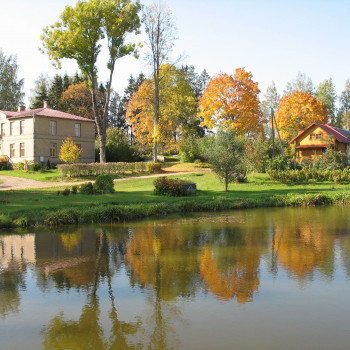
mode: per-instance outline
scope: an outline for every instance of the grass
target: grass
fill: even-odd
[[[2,170],[0,171],[0,175],[7,176],[11,176],[30,179],[41,181],[58,181],[62,180],[57,169],[45,170],[47,169],[43,169],[36,172],[34,171],[30,171],[26,172],[22,170]]]
[[[72,194],[66,197],[57,194],[58,189],[43,189],[0,192],[0,227],[7,227],[10,219],[12,226],[53,225],[100,222],[109,222],[131,220],[153,216],[162,216],[172,213],[225,210],[239,208],[249,208],[269,206],[303,206],[323,204],[350,203],[350,185],[335,185],[331,183],[312,183],[305,185],[290,186],[272,182],[267,175],[261,174],[249,178],[249,182],[245,184],[232,184],[228,193],[223,192],[223,186],[212,172],[182,175],[175,177],[196,183],[199,190],[196,194],[188,197],[164,197],[153,195],[153,178],[115,181],[116,193],[105,195],[92,195]]]

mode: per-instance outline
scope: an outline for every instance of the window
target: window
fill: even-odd
[[[76,137],[80,137],[81,135],[81,124],[75,124],[75,135]]]
[[[6,127],[5,129],[5,123],[2,123],[1,126],[1,136],[5,136],[5,131]]]
[[[14,122],[10,122],[10,136],[13,136],[14,135],[14,131],[15,123]]]
[[[11,158],[15,157],[15,144],[10,144],[10,156]]]
[[[50,121],[50,134],[53,135],[57,135],[57,122],[55,121]]]
[[[23,135],[24,133],[24,128],[25,122],[26,121],[22,120],[20,122],[20,135]]]
[[[57,144],[55,143],[51,143],[50,148],[50,156],[52,157],[56,157],[57,155]]]
[[[310,134],[310,140],[315,140],[316,139],[321,140],[322,138],[322,134]]]
[[[20,157],[25,157],[25,145],[24,143],[20,143]]]

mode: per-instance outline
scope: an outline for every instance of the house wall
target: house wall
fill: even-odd
[[[14,144],[14,149],[15,155],[11,159],[12,163],[17,163],[25,160],[30,161],[34,161],[34,153],[33,130],[33,121],[32,117],[26,117],[10,120],[4,116],[0,116],[0,124],[5,124],[5,136],[2,136],[0,143],[1,147],[0,151],[0,155],[6,155],[10,158],[10,150],[11,144]],[[24,157],[20,157],[20,144],[24,142]],[[20,122],[24,120],[24,128],[22,136],[20,133]],[[10,135],[10,124],[12,122],[14,123],[13,133],[14,134]]]
[[[0,137],[0,155],[5,155],[9,157],[12,163],[16,163],[24,161],[32,161],[40,163],[43,158],[44,166],[49,158],[51,164],[55,164],[62,163],[58,157],[61,145],[65,138],[71,137],[76,144],[80,144],[83,152],[79,161],[83,163],[90,163],[95,161],[95,152],[94,148],[95,138],[95,130],[94,123],[89,121],[58,118],[52,118],[44,116],[34,116],[19,118],[8,118],[0,113],[0,124],[5,124],[5,136]],[[50,121],[55,121],[57,126],[57,131],[56,135],[50,135]],[[56,156],[50,156],[50,149],[51,143],[55,143],[57,146]],[[75,124],[81,124],[80,137],[75,137]],[[22,158],[20,155],[20,145],[22,142],[25,146],[25,154]],[[25,120],[24,132],[20,136],[20,121]],[[14,144],[15,153],[14,157],[10,157],[10,144]],[[10,136],[10,122],[14,123],[13,135]]]
[[[66,137],[71,137],[76,144],[80,144],[83,152],[79,162],[86,163],[90,163],[95,161],[95,152],[94,148],[95,138],[95,134],[94,123],[77,120],[58,118],[54,118],[39,116],[35,116],[34,121],[34,161],[39,163],[42,156],[45,164],[49,158],[51,164],[57,164],[62,163],[58,157],[61,146]],[[50,131],[50,121],[56,121],[56,135],[51,135]],[[56,156],[50,156],[50,148],[52,143],[57,144],[57,151]],[[81,136],[76,138],[75,134],[75,124],[81,124]]]
[[[339,142],[332,137],[326,132],[321,128],[315,125],[300,135],[293,143],[296,146],[306,146],[321,145],[334,144],[336,150],[345,153],[347,152],[347,144]],[[325,148],[315,147],[316,148],[309,147],[311,148],[297,149],[297,161],[302,161],[313,160],[317,158],[323,154]],[[321,134],[321,139],[310,138],[310,134]]]

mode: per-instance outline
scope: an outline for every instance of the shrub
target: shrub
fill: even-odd
[[[81,157],[82,151],[75,143],[72,139],[72,138],[69,137],[64,140],[60,149],[59,158],[61,160],[67,163],[74,163],[78,162],[79,158]]]
[[[41,167],[39,163],[33,163],[30,165],[30,169],[28,170],[33,171],[38,171],[42,168]]]
[[[183,162],[192,162],[196,159],[200,158],[201,156],[201,152],[200,150],[198,138],[190,137],[186,137],[181,140],[179,144],[180,150],[179,154]]]
[[[266,163],[266,168],[267,172],[272,171],[270,170],[277,171],[283,171],[288,169],[288,163],[286,158],[283,155],[279,155],[271,159],[269,159]]]
[[[78,190],[78,187],[76,186],[72,186],[71,193],[73,194],[77,194]]]
[[[146,167],[145,163],[141,162],[131,163],[121,162],[116,163],[101,163],[79,164],[59,164],[58,167],[59,172],[62,177],[86,177],[97,176],[101,174],[108,174],[114,176],[123,174],[129,171],[138,173],[145,172]]]
[[[187,190],[184,186],[185,182],[181,180],[177,179],[169,179],[165,177],[160,177],[155,180],[154,183],[155,188],[154,191],[156,195],[171,196],[178,197],[182,196],[186,196],[188,195],[188,191]]]
[[[24,162],[20,162],[15,164],[14,163],[14,168],[17,170],[24,170],[25,163]]]
[[[49,159],[47,160],[46,169],[49,170],[51,169],[51,164]]]
[[[8,170],[7,165],[6,163],[0,163],[0,170]]]
[[[159,173],[161,172],[162,164],[157,162],[149,162],[147,163],[146,164],[146,168],[148,172],[153,173]]]
[[[62,191],[62,195],[67,196],[70,194],[70,190],[71,189],[67,188]]]
[[[9,228],[13,227],[13,223],[12,219],[9,216],[2,214],[0,216],[0,228]]]
[[[317,169],[324,170],[342,170],[346,167],[348,163],[348,159],[346,154],[342,153],[343,152],[335,151],[332,147],[328,147],[322,156],[317,159],[313,162],[313,166]]]
[[[86,194],[91,195],[95,193],[95,191],[92,183],[91,182],[87,182],[89,183],[83,184],[81,185],[79,189],[79,192],[82,194]]]
[[[103,175],[99,175],[96,179],[94,186],[95,191],[99,193],[113,193],[114,191],[114,184],[113,179],[110,175],[106,174],[101,174]]]

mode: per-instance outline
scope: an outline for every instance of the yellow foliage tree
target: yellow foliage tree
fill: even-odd
[[[283,97],[280,101],[275,115],[277,124],[280,131],[281,138],[288,141],[294,137],[313,122],[327,123],[328,114],[327,112],[326,105],[319,99],[311,95],[311,93],[297,90],[287,96]]]
[[[70,137],[69,137],[64,140],[60,149],[59,158],[61,160],[67,163],[74,163],[78,162],[79,158],[81,157],[82,151],[74,142]]]
[[[146,79],[136,92],[132,96],[131,101],[127,104],[126,115],[127,123],[132,127],[132,131],[136,142],[140,145],[146,148],[155,143],[161,145],[164,151],[177,150],[177,139],[184,133],[188,133],[191,125],[196,119],[196,100],[194,92],[188,83],[179,69],[178,71],[174,65],[163,65],[161,68],[163,78],[160,82],[160,94],[159,117],[158,122],[155,126],[154,119],[154,82],[150,79]]]
[[[253,134],[258,134],[263,132],[263,128],[264,118],[260,108],[258,83],[255,83],[252,79],[252,73],[246,72],[244,68],[237,68],[234,76],[223,73],[217,75],[211,79],[199,102],[199,116],[203,118],[202,124],[210,129],[220,126],[227,130],[234,130],[238,135]]]

